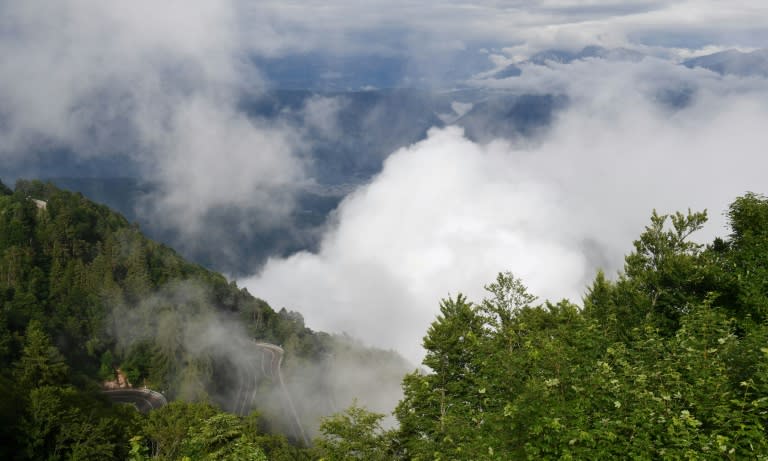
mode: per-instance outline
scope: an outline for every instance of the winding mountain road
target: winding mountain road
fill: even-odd
[[[139,411],[145,414],[152,410],[157,409],[167,404],[167,400],[161,393],[148,389],[115,389],[105,390],[101,391],[114,403],[125,403],[133,405]]]
[[[245,415],[251,410],[256,396],[258,381],[261,376],[266,376],[276,385],[280,387],[284,402],[285,408],[289,411],[292,422],[294,436],[296,440],[300,440],[309,446],[309,440],[303,428],[290,393],[284,381],[282,373],[282,362],[285,351],[280,347],[271,343],[255,341],[249,341],[242,346],[255,348],[254,359],[249,361],[246,365],[238,369],[239,382],[235,402],[234,413],[241,415]]]
[[[238,377],[238,385],[233,412],[239,415],[247,415],[254,406],[260,377],[268,377],[274,385],[279,386],[284,402],[284,408],[289,412],[294,438],[301,441],[308,446],[310,442],[303,428],[290,393],[285,383],[282,373],[282,362],[285,351],[280,347],[271,343],[255,341],[242,341],[243,350],[254,349],[253,360],[249,359],[236,365]],[[167,404],[167,400],[161,393],[148,389],[118,388],[120,389],[106,389],[102,391],[112,402],[132,404],[139,412],[146,413],[152,410],[157,409]]]

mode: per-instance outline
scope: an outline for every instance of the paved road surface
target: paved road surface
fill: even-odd
[[[136,407],[139,412],[146,413],[154,409],[157,409],[167,404],[167,400],[161,393],[147,389],[114,389],[110,390],[104,390],[103,393],[112,401],[116,403],[127,403]]]
[[[245,415],[252,409],[256,395],[259,378],[266,375],[274,384],[279,386],[282,393],[286,410],[290,412],[290,416],[293,421],[293,429],[295,440],[300,440],[309,446],[309,440],[302,426],[289,391],[284,381],[281,369],[284,351],[281,347],[270,343],[253,341],[244,342],[243,347],[254,348],[254,359],[249,361],[244,367],[237,367],[239,381],[234,412],[240,415]],[[106,396],[115,403],[127,403],[135,406],[140,412],[145,413],[166,405],[167,401],[161,393],[147,389],[113,389],[102,391]]]
[[[266,376],[271,379],[273,383],[279,386],[282,393],[286,410],[290,412],[290,416],[293,422],[294,437],[309,446],[309,440],[302,426],[289,391],[284,381],[281,369],[284,351],[281,347],[270,343],[254,341],[250,341],[242,346],[254,348],[254,358],[242,369],[238,370],[240,382],[238,388],[238,392],[236,396],[235,413],[242,415],[247,414],[253,406],[256,394],[258,381],[261,376]]]

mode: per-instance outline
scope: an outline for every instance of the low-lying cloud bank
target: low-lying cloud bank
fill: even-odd
[[[257,56],[295,56],[314,52],[330,55],[406,56],[407,65],[425,69],[457,65],[444,55],[463,50],[501,66],[546,48],[577,49],[585,45],[628,46],[652,55],[678,57],[735,46],[747,49],[761,44],[768,33],[764,20],[767,7],[760,0],[717,1],[578,1],[562,0],[504,4],[485,0],[473,2],[447,1],[439,4],[399,0],[392,2],[334,0],[319,2],[225,0],[211,3],[174,0],[161,3],[139,0],[128,4],[85,0],[64,0],[53,4],[39,0],[0,3],[0,160],[6,165],[27,161],[29,175],[36,176],[35,159],[43,152],[64,150],[84,164],[95,158],[114,158],[117,165],[137,165],[138,171],[115,170],[113,176],[137,175],[160,186],[142,206],[142,215],[187,236],[190,243],[213,230],[209,222],[233,209],[243,228],[283,225],[294,208],[296,191],[308,182],[312,168],[303,154],[312,135],[334,139],[340,135],[325,113],[339,108],[337,103],[315,99],[306,109],[308,131],[287,122],[250,117],[238,107],[244,95],[259,94],[266,85],[252,59]]]
[[[230,207],[252,212],[260,223],[281,221],[292,211],[295,186],[303,181],[306,165],[300,154],[299,136],[294,129],[278,122],[251,119],[237,107],[243,93],[258,93],[263,86],[257,71],[247,64],[249,46],[243,39],[237,1],[205,2],[168,1],[160,3],[144,0],[127,3],[86,0],[67,0],[55,3],[32,0],[0,3],[0,161],[9,168],[16,163],[27,164],[34,173],[38,156],[53,162],[66,151],[85,162],[114,157],[137,166],[138,172],[115,171],[100,173],[120,176],[136,174],[158,185],[159,192],[146,200],[143,212],[193,236],[210,211]]]
[[[293,209],[296,190],[307,181],[306,137],[329,139],[344,135],[332,118],[344,100],[314,99],[302,111],[304,129],[286,122],[247,116],[239,106],[243,95],[259,94],[264,85],[251,58],[317,52],[333,55],[408,55],[408,65],[434,68],[443,53],[465,49],[488,57],[500,70],[546,48],[579,49],[585,45],[623,46],[672,61],[733,46],[745,49],[763,45],[768,37],[765,1],[665,0],[632,2],[557,0],[500,4],[491,0],[433,2],[332,0],[321,2],[223,0],[218,2],[65,0],[59,1],[0,2],[0,159],[4,167],[41,151],[65,149],[84,161],[112,156],[130,159],[159,191],[144,203],[145,214],[186,235],[193,246],[221,215],[242,215],[243,230],[283,222]],[[615,270],[654,207],[664,211],[709,208],[713,219],[710,234],[722,231],[720,211],[740,192],[764,189],[767,107],[765,79],[729,77],[649,58],[638,62],[584,61],[566,65],[524,66],[519,77],[474,82],[477,86],[518,93],[565,94],[570,102],[544,137],[528,144],[497,141],[482,146],[465,139],[457,128],[432,131],[428,139],[392,154],[379,177],[344,200],[318,254],[300,253],[286,259],[273,259],[261,273],[246,282],[253,292],[273,303],[302,311],[311,327],[352,333],[371,343],[404,351],[413,360],[420,358],[420,338],[435,315],[440,297],[463,290],[478,300],[482,287],[500,270],[512,270],[543,297],[579,297],[596,267]],[[664,99],[684,100],[685,104],[663,104]],[[233,251],[225,241],[221,251]]]
[[[560,114],[549,133],[532,146],[498,141],[483,145],[468,141],[456,127],[430,131],[428,139],[391,154],[380,175],[345,199],[317,254],[302,252],[285,259],[271,259],[260,273],[242,284],[274,305],[300,310],[313,328],[347,332],[377,346],[397,349],[416,362],[422,356],[420,341],[437,312],[439,299],[462,291],[478,302],[483,296],[482,288],[500,271],[510,270],[523,279],[535,295],[550,299],[566,297],[577,303],[598,267],[614,274],[654,208],[662,212],[709,209],[710,223],[700,239],[724,233],[722,212],[730,201],[747,190],[764,191],[768,161],[763,152],[768,139],[768,92],[764,80],[721,78],[705,71],[681,69],[688,80],[672,79],[679,70],[654,61],[641,63],[588,63],[536,70],[547,74],[506,82],[507,90],[517,85],[525,91],[557,87],[570,95],[572,106]],[[696,85],[687,107],[668,108],[655,97],[668,83]]]

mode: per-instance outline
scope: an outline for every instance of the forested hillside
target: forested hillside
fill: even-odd
[[[373,389],[388,380],[399,380],[406,365],[390,353],[368,349],[351,340],[309,330],[298,313],[273,309],[223,277],[179,258],[171,249],[143,237],[138,228],[104,207],[44,183],[21,181],[14,190],[0,186],[0,380],[4,391],[0,400],[0,456],[4,459],[263,459],[390,460],[641,459],[766,459],[768,455],[768,198],[751,193],[736,199],[726,212],[732,233],[703,246],[690,238],[706,222],[706,212],[653,216],[615,279],[598,272],[580,305],[568,300],[539,302],[512,273],[502,273],[486,287],[488,298],[473,302],[461,294],[441,301],[439,315],[424,336],[425,370],[408,374],[401,383],[405,394],[395,410],[398,426],[384,431],[381,415],[356,405],[323,421],[313,447],[304,447],[284,417],[288,412],[276,397],[273,380],[248,374],[255,387],[243,390],[252,339],[284,346],[286,379],[298,383],[288,389],[305,398],[296,405],[303,421],[339,410],[333,399],[356,392],[329,378],[338,374],[345,383],[366,363],[380,372],[361,384]],[[163,391],[171,403],[146,415],[109,401],[101,392],[104,381],[114,380],[119,369],[133,385]],[[249,403],[232,395],[262,395]]]
[[[298,451],[282,438],[262,435],[266,432],[294,438],[283,402],[277,398],[276,379],[254,368],[261,355],[253,348],[251,339],[283,346],[285,378],[289,391],[303,398],[295,399],[301,423],[311,430],[320,415],[329,414],[368,383],[343,383],[335,378],[347,369],[356,370],[386,387],[388,381],[396,386],[408,365],[394,353],[372,350],[347,338],[315,332],[306,327],[300,314],[283,309],[278,312],[222,276],[182,260],[173,250],[145,238],[137,227],[105,207],[86,200],[82,195],[59,190],[48,183],[19,181],[13,191],[3,185],[0,194],[0,353],[3,394],[0,407],[2,439],[0,459],[125,459],[133,436],[144,436],[146,442],[135,442],[133,448],[150,447],[150,453],[165,459],[216,450],[206,445],[218,430],[226,442],[242,436],[249,447],[293,459]],[[116,380],[118,371],[135,387],[147,387],[163,392],[169,401],[180,401],[151,414],[148,419],[129,408],[111,405],[100,393],[103,382]],[[261,412],[262,418],[249,420],[221,412],[220,408],[245,415],[253,409]],[[180,440],[196,431],[209,431],[195,442],[187,437],[183,448]],[[173,432],[173,442],[161,440],[164,429]],[[203,402],[191,406],[180,402]],[[259,444],[253,440],[261,432]]]

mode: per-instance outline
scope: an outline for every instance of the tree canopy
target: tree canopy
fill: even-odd
[[[252,339],[282,345],[287,380],[341,350],[352,363],[363,363],[372,357],[397,370],[402,359],[390,352],[373,350],[336,336],[308,329],[300,314],[283,309],[277,311],[221,275],[181,259],[174,250],[144,237],[139,228],[120,215],[77,194],[37,181],[19,181],[13,191],[0,186],[0,361],[0,383],[6,391],[0,397],[1,459],[121,459],[146,455],[158,459],[204,458],[217,459],[300,459],[303,452],[282,435],[290,434],[282,400],[267,397],[276,391],[277,381],[262,375],[252,392],[264,395],[262,416],[255,422],[245,420],[253,404],[233,402],[243,378],[236,372],[261,356],[241,359],[226,356],[242,345],[236,341]],[[117,381],[119,369],[120,378],[137,387],[145,386],[162,391],[170,401],[204,402],[211,411],[199,413],[193,402],[189,408],[188,426],[176,427],[175,442],[169,445],[168,430],[147,431],[148,426],[156,428],[164,410],[145,416],[105,400],[100,389],[105,381]],[[213,323],[237,332],[219,348],[207,346],[205,327]],[[323,409],[299,408],[306,419]]]
[[[654,212],[615,281],[598,272],[580,307],[568,301],[538,303],[514,274],[502,273],[486,288],[490,297],[475,304],[462,295],[442,300],[438,316],[424,338],[426,370],[414,372],[403,379],[404,396],[395,413],[400,425],[394,434],[378,435],[396,459],[416,460],[607,459],[765,459],[768,455],[766,432],[768,409],[768,328],[765,317],[768,252],[768,199],[751,193],[737,199],[727,211],[733,233],[704,246],[689,239],[706,222],[706,213],[661,215]]]
[[[300,314],[284,309],[277,311],[219,275],[180,258],[172,249],[145,238],[137,227],[107,208],[45,183],[20,181],[12,191],[0,183],[0,349],[2,394],[0,402],[1,459],[259,460],[323,459],[327,460],[694,459],[768,459],[768,198],[751,192],[737,198],[726,211],[731,233],[704,245],[691,239],[706,221],[706,212],[653,214],[615,278],[598,271],[582,300],[539,301],[513,273],[503,272],[486,286],[487,298],[473,301],[461,294],[440,301],[438,315],[424,336],[424,368],[403,376],[403,397],[394,412],[397,424],[387,427],[384,416],[356,405],[322,420],[314,447],[304,447],[274,416],[286,410],[277,403],[263,407],[263,415],[227,412],[234,358],[189,344],[189,324],[203,325],[214,318],[225,318],[249,337],[284,345],[287,361],[297,367],[316,363],[333,352],[386,365],[388,356],[307,328]],[[99,392],[103,381],[115,378],[118,369],[132,383],[164,390],[171,403],[144,416],[129,406],[112,404]]]

